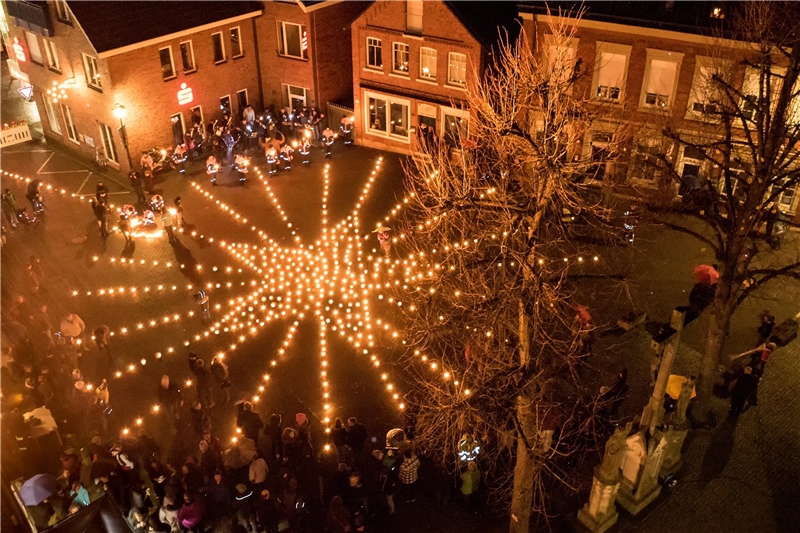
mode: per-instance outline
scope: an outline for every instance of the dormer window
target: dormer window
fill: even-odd
[[[720,19],[724,19],[725,17],[724,11],[723,11],[722,7],[713,7],[710,16],[711,18]]]

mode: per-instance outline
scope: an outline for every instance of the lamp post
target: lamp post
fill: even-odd
[[[114,116],[119,119],[120,125],[118,129],[126,154],[130,170],[134,168],[132,162],[128,144],[127,131],[123,120],[126,113],[126,109],[122,104],[116,103],[112,111]]]

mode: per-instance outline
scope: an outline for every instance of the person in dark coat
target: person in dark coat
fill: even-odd
[[[348,419],[347,435],[346,440],[348,445],[352,449],[354,453],[358,454],[362,452],[364,444],[368,437],[366,426],[358,421],[354,416]]]
[[[743,410],[745,404],[749,398],[753,397],[758,384],[759,377],[753,373],[753,368],[749,365],[744,368],[743,373],[737,380],[731,391],[731,405],[729,413],[734,417],[738,417]]]
[[[239,523],[245,527],[251,533],[256,533],[258,529],[256,510],[256,497],[253,491],[249,489],[246,485],[240,483],[236,485],[236,492],[234,498],[234,505]]]
[[[253,411],[253,407],[252,403],[245,401],[242,405],[241,410],[237,418],[237,427],[241,428],[244,436],[253,440],[257,446],[259,433],[264,426],[264,424],[259,415]]]
[[[197,392],[197,396],[204,409],[209,409],[213,407],[214,403],[212,393],[212,389],[213,377],[210,371],[206,368],[203,360],[198,358],[193,371],[196,378]]]
[[[279,513],[275,500],[271,498],[270,492],[266,489],[261,491],[260,497],[256,504],[256,512],[259,524],[265,533],[278,533]]]
[[[218,520],[231,514],[233,510],[232,506],[233,496],[229,487],[223,478],[223,473],[221,469],[214,472],[212,480],[208,489],[209,501],[209,510],[212,515],[213,520]]]
[[[273,413],[270,418],[270,423],[264,430],[265,435],[268,435],[270,442],[270,460],[273,465],[280,464],[283,453],[282,428],[281,429],[282,419],[281,414]]]
[[[332,431],[332,437],[335,448],[336,447],[340,460],[344,455],[345,451],[345,447],[347,444],[347,430],[340,418],[335,418],[334,427]]]

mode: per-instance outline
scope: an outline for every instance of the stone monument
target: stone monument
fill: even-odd
[[[618,427],[606,443],[605,451],[601,465],[595,468],[594,478],[589,501],[578,513],[578,520],[594,533],[603,533],[616,523],[618,517],[618,513],[614,504],[622,479],[620,470],[627,448],[627,436],[633,424],[628,423],[626,427]]]
[[[683,464],[681,451],[690,425],[687,420],[686,412],[694,390],[694,378],[689,378],[683,384],[677,402],[677,409],[674,415],[672,424],[667,427],[667,431],[662,433],[663,437],[666,442],[663,461],[659,477],[663,479],[679,470]]]
[[[660,495],[661,486],[658,482],[667,441],[661,433],[648,437],[643,429],[628,438],[628,452],[623,463],[623,479],[617,497],[617,503],[634,516],[639,513]]]

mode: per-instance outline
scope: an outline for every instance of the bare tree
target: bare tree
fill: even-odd
[[[586,183],[597,169],[616,155],[612,146],[603,162],[580,157],[580,144],[596,117],[575,85],[584,73],[568,44],[575,26],[552,26],[552,41],[542,55],[528,48],[524,37],[500,47],[487,73],[473,73],[467,92],[470,115],[468,131],[456,139],[457,156],[438,143],[407,167],[408,205],[396,246],[404,259],[381,261],[402,320],[413,391],[408,407],[416,412],[419,445],[452,469],[464,469],[456,454],[463,433],[471,434],[482,443],[478,463],[497,501],[510,505],[512,532],[528,532],[532,509],[546,515],[545,494],[557,484],[575,489],[574,462],[578,453],[596,449],[598,402],[585,384],[594,378],[590,351],[592,324],[581,304],[581,283],[595,272],[594,241],[615,234],[602,200]],[[573,222],[578,215],[586,222],[578,230]]]
[[[776,226],[779,203],[792,195],[800,182],[800,44],[800,21],[794,3],[752,2],[737,5],[732,28],[740,47],[722,39],[712,40],[707,52],[707,63],[701,67],[706,81],[694,85],[688,119],[663,124],[663,134],[673,145],[658,155],[660,167],[668,173],[672,184],[677,184],[682,195],[681,206],[651,206],[662,224],[697,238],[714,251],[720,275],[710,307],[707,337],[698,386],[698,403],[692,410],[698,420],[708,419],[713,388],[732,317],[738,306],[756,290],[781,277],[800,279],[800,249],[785,247],[781,254],[774,251],[779,243]],[[679,175],[672,162],[680,149],[702,163],[703,177]]]

